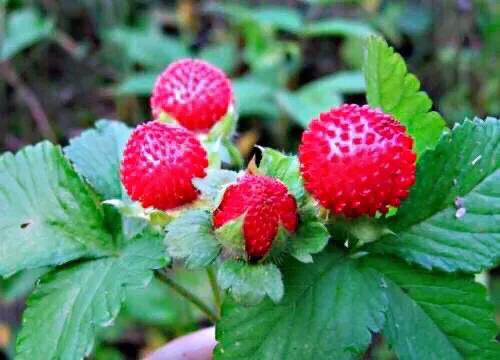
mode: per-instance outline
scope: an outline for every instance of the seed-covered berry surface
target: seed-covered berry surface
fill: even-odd
[[[268,253],[277,234],[281,223],[288,232],[294,232],[297,226],[298,218],[296,201],[283,183],[271,177],[246,174],[234,184],[229,186],[226,190],[221,203],[214,213],[213,220],[214,226],[218,228],[230,221],[244,214],[243,232],[245,240],[246,253],[251,257],[263,257]]]
[[[312,121],[307,130],[303,133],[299,151],[300,170],[303,176],[306,188],[321,205],[335,214],[342,214],[348,217],[356,217],[366,214],[372,216],[378,211],[385,214],[390,206],[398,207],[403,199],[408,196],[409,188],[415,183],[415,166],[416,156],[412,149],[413,141],[406,133],[404,127],[389,115],[370,107],[347,104],[332,109]]]
[[[138,201],[145,207],[152,207],[163,210],[172,209],[189,203],[195,200],[199,194],[191,182],[194,177],[200,178],[205,176],[205,170],[208,166],[207,153],[193,133],[181,127],[167,124],[157,121],[153,121],[137,127],[129,138],[124,151],[121,167],[121,179],[124,186],[132,200]]]
[[[183,59],[169,65],[156,81],[150,101],[153,115],[156,119],[163,111],[189,130],[201,132],[207,132],[218,121],[224,117],[233,101],[233,94],[231,85],[229,80],[221,70],[210,64],[201,60]]]

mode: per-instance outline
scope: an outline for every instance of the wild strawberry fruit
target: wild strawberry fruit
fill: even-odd
[[[243,231],[246,252],[250,257],[259,258],[265,256],[269,251],[278,232],[281,223],[287,231],[292,232],[296,230],[298,219],[296,200],[288,191],[287,187],[279,181],[269,176],[258,176],[247,174],[227,188],[219,206],[215,211],[213,217],[214,226],[218,228],[230,221],[244,214]]]
[[[415,183],[415,168],[416,154],[412,151],[413,139],[405,133],[405,128],[391,116],[379,110],[364,106],[346,104],[332,109],[313,120],[303,134],[299,150],[300,169],[307,189],[320,204],[335,214],[342,214],[348,217],[356,217],[366,214],[373,216],[378,211],[384,214],[388,211],[388,206],[398,207],[401,201],[407,197],[410,187]]]
[[[156,121],[152,121],[138,126],[132,133],[125,147],[121,168],[121,179],[124,186],[132,200],[138,201],[145,207],[152,207],[163,210],[172,209],[186,204],[196,199],[198,194],[192,183],[192,178],[201,178],[205,176],[205,170],[208,165],[207,153],[193,133],[181,127]]]
[[[229,80],[221,70],[210,64],[201,60],[183,59],[169,65],[157,79],[150,99],[153,116],[157,118],[163,112],[191,131],[206,132],[218,121],[224,117],[232,104],[233,98],[232,88]]]

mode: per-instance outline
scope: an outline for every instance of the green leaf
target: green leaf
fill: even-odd
[[[183,259],[187,268],[194,268],[207,266],[213,262],[219,254],[221,247],[214,235],[212,229],[211,214],[202,210],[191,210],[182,214],[167,226],[165,240],[168,255],[174,258]]]
[[[139,64],[154,69],[163,69],[167,64],[180,58],[189,57],[189,52],[185,45],[180,42],[176,38],[165,35],[158,29],[152,26],[145,29],[139,29],[128,27],[117,27],[111,30],[106,33],[104,39],[109,42],[119,47],[123,52],[127,60],[133,63]]]
[[[239,25],[244,25],[245,23],[252,22],[261,27],[268,27],[277,30],[281,30],[295,33],[299,31],[302,26],[303,19],[298,11],[292,8],[281,6],[263,6],[250,8],[239,4],[223,3],[213,3],[208,6],[208,10],[214,12],[222,13],[232,21]]]
[[[310,205],[306,205],[299,209],[299,217],[300,221],[296,232],[291,237],[290,242],[290,251],[291,255],[301,262],[308,263],[313,262],[312,254],[318,253],[324,249],[328,242],[330,235],[327,228],[319,219],[317,213],[316,206]]]
[[[105,227],[103,211],[95,195],[74,170],[64,156],[60,147],[44,142],[34,146],[29,146],[15,154],[7,153],[0,157],[0,275],[8,275],[24,269],[59,264],[82,257],[102,256],[109,253],[113,246],[113,242]]]
[[[297,156],[286,155],[280,152],[270,148],[261,148],[262,154],[262,158],[259,165],[259,170],[268,176],[274,177],[282,181],[287,186],[290,193],[293,194],[299,204],[303,200],[305,193],[303,181],[299,169],[299,164]]]
[[[300,88],[299,93],[305,96],[324,93],[356,94],[363,93],[365,90],[365,81],[362,73],[358,71],[340,71],[310,82]]]
[[[284,91],[277,92],[276,99],[281,108],[299,125],[305,128],[309,125],[310,121],[321,113],[329,110],[329,109],[342,103],[342,98],[339,94],[332,92],[322,92],[310,91],[302,93],[300,92],[293,93],[288,91]]]
[[[226,186],[237,181],[238,173],[233,171],[221,169],[208,169],[205,178],[196,178],[192,181],[194,186],[198,189],[201,194],[201,197],[213,203],[214,207],[217,207],[219,202],[218,199],[220,199],[223,193]]]
[[[91,129],[83,132],[80,136],[71,140],[69,145],[64,150],[65,154],[73,163],[76,169],[92,186],[105,200],[122,198],[122,190],[119,170],[123,149],[131,131],[125,124],[116,121],[104,120],[100,120],[95,124],[95,129]]]
[[[305,26],[302,32],[304,36],[309,37],[339,36],[351,37],[366,38],[372,35],[376,35],[376,32],[368,25],[364,22],[345,19],[338,18],[332,19],[322,20],[310,23]]]
[[[157,77],[159,76],[159,72],[147,72],[145,73],[136,73],[131,75],[127,77],[120,83],[116,89],[116,92],[120,95],[131,95],[146,96],[150,96],[155,82]]]
[[[420,90],[420,83],[414,75],[408,72],[405,62],[401,56],[380,37],[372,37],[368,39],[367,51],[363,71],[364,71],[367,89],[367,98],[370,106],[380,108],[385,112],[391,114],[406,127],[408,132],[415,140],[414,148],[418,155],[422,154],[426,149],[432,149],[438,141],[445,127],[445,122],[437,112],[431,111],[432,102],[426,93]]]
[[[314,258],[314,264],[302,264],[290,258],[286,261],[282,270],[285,283],[285,295],[279,305],[267,300],[255,307],[245,307],[226,300],[222,310],[222,320],[217,323],[216,336],[218,343],[215,352],[215,359],[257,359],[261,360],[274,359],[300,360],[305,359],[358,359],[371,342],[371,333],[380,331],[384,322],[384,312],[388,304],[384,294],[382,278],[373,270],[336,252],[324,252]]]
[[[384,238],[375,244],[377,250],[395,254],[411,262],[417,263],[427,268],[436,268],[446,271],[455,271],[478,272],[483,269],[497,265],[500,257],[500,121],[493,118],[489,118],[484,121],[477,119],[473,121],[466,120],[463,124],[455,127],[451,134],[444,135],[434,150],[424,153],[417,167],[416,183],[412,189],[409,197],[398,211],[397,215],[388,219],[386,224],[397,236]],[[466,210],[457,211],[457,203]],[[461,211],[465,211],[465,215],[459,216]]]
[[[40,41],[50,37],[54,29],[54,24],[52,20],[41,16],[35,9],[26,8],[21,10],[13,11],[7,16],[5,37],[0,42],[0,61],[4,61],[13,57],[25,49],[35,44]]]
[[[284,291],[280,270],[273,263],[261,264],[249,264],[242,261],[232,260],[227,260],[219,267],[217,278],[219,285],[222,289],[227,290],[238,303],[249,305],[254,305],[260,302],[267,296],[275,303],[281,301]]]
[[[224,42],[210,45],[204,48],[199,52],[198,57],[220,68],[225,72],[229,74],[233,72],[237,64],[238,56],[237,47],[233,40],[227,40]]]
[[[164,251],[159,236],[148,233],[135,239],[117,256],[78,263],[74,263],[52,272],[44,277],[28,300],[26,310],[23,316],[23,326],[17,340],[17,359],[82,359],[91,352],[97,328],[111,325],[118,313],[124,296],[125,287],[146,287],[153,275],[151,269],[161,268],[165,263],[163,255]]]
[[[23,271],[19,272],[12,276],[8,278],[4,279],[0,279],[0,298],[4,302],[11,302],[24,297],[30,293],[33,289],[37,280],[51,269],[48,267],[40,267],[42,268],[37,268]]]
[[[274,100],[273,95],[275,88],[266,83],[255,78],[247,77],[249,76],[233,80],[233,86],[237,111],[242,116],[258,116],[272,120],[279,118],[279,110],[277,105]]]
[[[253,18],[262,26],[268,26],[278,30],[287,31],[293,33],[298,33],[303,25],[303,20],[301,15],[295,8],[282,6],[262,6],[252,10]]]
[[[500,344],[494,341],[497,330],[494,318],[493,306],[486,299],[486,289],[473,281],[473,277],[460,274],[445,274],[416,268],[397,260],[386,257],[367,258],[367,263],[382,273],[387,284],[387,292],[389,299],[389,306],[386,316],[386,324],[383,331],[385,337],[393,347],[400,359],[472,359],[491,360],[500,358]]]
[[[154,278],[147,288],[128,288],[126,292],[126,298],[123,304],[123,308],[120,313],[120,317],[137,323],[171,329],[175,331],[184,330],[192,330],[198,323],[204,319],[204,314],[195,306],[180,295],[159,279]],[[212,302],[212,293],[206,277],[206,271],[202,269],[194,271],[177,268],[170,274],[176,283],[192,292],[206,303]]]

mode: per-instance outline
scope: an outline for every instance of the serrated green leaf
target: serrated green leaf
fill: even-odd
[[[261,148],[262,154],[262,158],[259,165],[259,170],[263,172],[265,175],[277,178],[287,186],[290,193],[294,195],[295,198],[299,203],[303,200],[305,192],[302,178],[300,174],[297,156],[286,155],[276,150],[269,148]]]
[[[214,235],[212,227],[211,216],[209,212],[201,210],[190,210],[182,214],[168,225],[166,229],[165,242],[168,255],[174,258],[184,260],[186,267],[190,269],[207,266],[215,260],[221,250],[221,247]]]
[[[24,269],[59,264],[82,257],[102,256],[111,253],[113,241],[105,226],[103,211],[97,200],[96,196],[77,174],[63,154],[60,147],[44,142],[34,146],[29,146],[15,154],[7,153],[0,157],[0,275],[7,275]]]
[[[273,263],[261,264],[249,264],[242,261],[232,260],[226,260],[219,268],[217,278],[219,286],[230,293],[234,300],[241,304],[252,305],[258,304],[267,296],[275,303],[281,300],[284,292],[281,274],[278,268]]]
[[[245,307],[226,300],[222,310],[222,319],[217,323],[216,336],[218,343],[215,352],[215,359],[256,359],[260,360],[275,359],[299,360],[306,359],[358,359],[371,342],[371,332],[377,332],[382,328],[384,321],[384,313],[387,303],[384,293],[382,278],[373,270],[356,261],[346,258],[338,252],[325,252],[314,257],[314,264],[302,264],[290,258],[282,268],[285,285],[285,294],[282,301],[277,305],[266,299],[259,306]]]
[[[245,214],[242,215],[234,219],[227,222],[222,226],[215,230],[215,235],[218,241],[228,250],[239,256],[245,256],[245,241],[243,231],[243,225]]]
[[[498,359],[500,355],[500,344],[494,340],[497,330],[494,319],[493,306],[486,301],[486,289],[473,281],[473,277],[460,274],[446,274],[438,272],[431,272],[413,267],[400,261],[386,257],[367,258],[367,264],[383,273],[387,286],[387,292],[389,299],[389,307],[386,314],[387,319],[383,332],[385,337],[393,347],[401,360],[412,359]]]
[[[196,178],[192,180],[193,184],[200,192],[202,198],[210,201],[214,203],[214,205],[218,205],[217,199],[221,196],[225,187],[232,183],[236,182],[239,173],[233,171],[221,169],[208,169],[205,178]]]
[[[71,140],[69,145],[64,150],[65,154],[72,162],[77,170],[105,200],[122,198],[122,190],[119,172],[123,149],[131,131],[125,124],[116,121],[104,120],[99,120],[96,124],[94,129],[86,130],[78,137]]]
[[[23,316],[23,326],[17,340],[17,359],[83,359],[92,349],[97,328],[111,325],[118,313],[124,296],[124,287],[145,287],[151,279],[153,274],[152,270],[164,265],[164,250],[159,236],[148,233],[130,242],[126,248],[117,256],[71,264],[46,275],[37,286],[27,303],[27,308]]]
[[[374,31],[372,27],[368,25],[364,22],[339,18],[331,19],[321,20],[307,24],[304,28],[302,32],[304,36],[311,37],[336,36],[356,37],[361,38],[366,38],[372,35],[376,35],[376,31]]]
[[[14,11],[8,14],[6,22],[6,30],[5,35],[0,43],[0,61],[8,60],[27,48],[42,40],[50,37],[54,29],[54,24],[52,19],[46,18],[33,9],[25,8],[25,9]]]
[[[432,102],[426,93],[420,90],[420,83],[414,75],[408,72],[403,58],[380,37],[371,37],[368,41],[366,57],[363,69],[366,81],[368,102],[370,106],[379,108],[392,115],[407,128],[408,133],[415,139],[414,148],[418,156],[426,150],[434,148],[445,128],[445,122],[437,112],[431,111]]]
[[[374,244],[377,250],[395,254],[411,262],[417,263],[426,268],[436,268],[446,271],[456,271],[477,272],[497,264],[500,257],[500,122],[492,117],[484,121],[478,120],[471,121],[467,120],[441,139],[435,150],[426,152],[422,157],[417,167],[416,184],[412,189],[409,197],[398,211],[397,215],[388,219],[386,224],[397,236],[384,238]],[[465,211],[464,215],[457,214],[457,197]]]

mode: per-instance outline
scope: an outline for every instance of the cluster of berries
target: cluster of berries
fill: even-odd
[[[131,199],[145,206],[167,211],[184,206],[197,199],[199,193],[191,181],[195,178],[204,178],[209,163],[207,153],[199,139],[230,111],[233,105],[233,93],[230,81],[222,71],[201,60],[184,59],[171,64],[159,77],[154,87],[151,99],[152,114],[156,120],[138,126],[131,135],[125,148],[121,168],[121,180]],[[306,189],[318,203],[334,214],[348,217],[373,216],[378,212],[385,214],[390,206],[397,207],[408,194],[409,188],[414,184],[416,154],[412,151],[413,141],[405,132],[405,128],[392,117],[368,106],[342,105],[320,115],[312,121],[302,136],[299,152],[300,169]],[[251,257],[262,258],[268,253],[281,225],[290,232],[295,232],[299,221],[296,201],[282,182],[274,178],[247,173],[225,189],[222,200],[213,214],[213,226],[218,228],[244,214],[243,231],[246,253]]]

